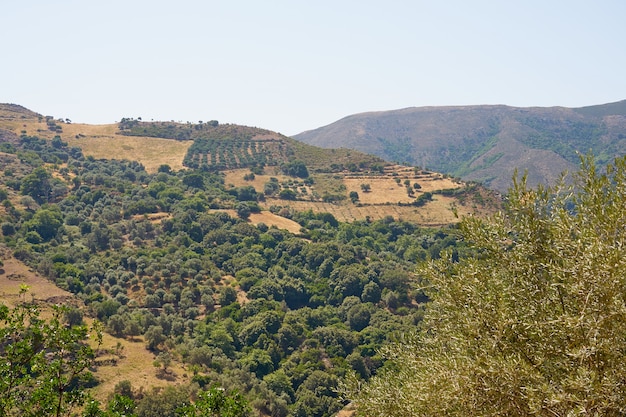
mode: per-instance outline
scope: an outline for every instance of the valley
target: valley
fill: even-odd
[[[427,300],[414,273],[415,265],[448,252],[461,257],[466,250],[456,225],[466,215],[483,216],[500,209],[500,197],[478,185],[433,172],[387,162],[379,158],[348,149],[323,150],[262,129],[208,122],[204,123],[143,122],[129,118],[116,125],[90,126],[40,115],[16,105],[0,105],[0,150],[1,298],[7,306],[40,308],[43,318],[51,317],[55,305],[64,306],[73,326],[103,324],[103,343],[96,344],[91,333],[88,343],[95,351],[94,364],[82,374],[81,386],[94,398],[91,406],[102,410],[124,397],[139,417],[177,406],[204,391],[218,386],[235,399],[238,391],[256,414],[264,416],[332,416],[347,405],[334,391],[347,372],[355,372],[367,379],[385,364],[377,350],[399,334],[409,331],[421,322]]]
[[[571,193],[554,198],[520,184],[508,195],[506,208],[500,194],[471,181],[418,166],[395,163],[348,148],[322,149],[267,130],[212,121],[195,123],[151,122],[125,118],[116,125],[89,126],[38,114],[17,105],[0,105],[0,305],[16,310],[29,309],[82,339],[71,346],[92,351],[93,357],[57,395],[69,403],[74,393],[87,392],[90,402],[73,406],[106,417],[127,413],[138,417],[175,416],[187,407],[200,407],[206,395],[224,395],[241,416],[305,417],[351,416],[355,411],[348,398],[357,398],[364,407],[378,407],[377,394],[391,399],[402,387],[386,391],[395,378],[418,368],[426,383],[443,362],[433,362],[425,368],[412,356],[398,362],[389,352],[406,356],[403,340],[421,329],[439,325],[439,310],[451,330],[477,316],[479,328],[507,296],[504,317],[530,305],[532,315],[553,304],[562,315],[562,302],[549,304],[555,289],[571,278],[585,280],[595,274],[564,275],[560,266],[552,272],[559,284],[540,289],[550,299],[545,303],[524,285],[545,285],[530,272],[563,262],[593,262],[594,270],[606,267],[603,254],[566,258],[561,241],[580,254],[589,252],[574,231],[588,226],[588,217],[569,212]],[[450,148],[448,164],[456,163],[464,175],[511,160],[499,139],[484,133],[469,163],[462,148]],[[551,175],[539,153],[561,168],[558,148],[528,150],[514,140],[507,142],[533,163],[528,182]],[[519,349],[516,337],[502,339],[499,331],[509,326],[482,328],[469,341],[482,344],[482,335],[495,331],[498,343],[487,340],[480,351],[491,352],[485,360],[501,360],[497,344],[504,340],[511,349]],[[621,204],[605,204],[581,195],[576,203],[602,206],[597,210],[621,225]],[[614,202],[620,199],[615,180],[597,176],[590,183]],[[621,105],[583,110],[618,130],[621,116],[604,117]],[[432,309],[440,294],[450,299],[442,310]],[[600,236],[597,247],[613,251],[610,239]],[[53,343],[33,357],[54,357]],[[413,397],[389,407],[411,406]],[[526,268],[540,255],[541,268]],[[598,162],[603,167],[609,155],[605,149]],[[562,360],[548,347],[549,361]],[[586,175],[596,175],[588,158]],[[408,337],[415,352],[424,347]],[[598,294],[611,286],[599,281]],[[592,143],[608,137],[590,134]],[[619,152],[619,140],[606,149]],[[493,170],[493,180],[500,179],[503,171]],[[454,337],[453,343],[465,343],[466,337]],[[549,210],[559,210],[557,215],[544,217]],[[568,222],[581,222],[573,230]],[[593,223],[590,230],[604,232]]]

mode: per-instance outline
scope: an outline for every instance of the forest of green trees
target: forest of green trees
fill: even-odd
[[[0,303],[0,416],[43,416],[80,415],[86,417],[219,416],[328,417],[353,401],[360,416],[618,416],[626,414],[626,263],[626,157],[600,171],[591,157],[582,158],[582,170],[569,182],[535,190],[516,179],[504,211],[488,219],[466,217],[458,227],[427,229],[389,217],[376,221],[340,222],[329,213],[281,211],[302,226],[298,235],[263,224],[252,225],[246,218],[264,195],[250,187],[226,188],[221,173],[203,169],[174,172],[166,165],[151,175],[137,162],[95,160],[57,138],[50,141],[24,135],[17,141],[0,143],[4,166],[0,178],[2,248],[79,299],[80,307],[57,306],[44,313],[24,296],[12,309]],[[154,355],[154,365],[165,370],[174,360],[191,373],[191,382],[156,390],[135,386],[129,379],[118,383],[103,403],[88,395],[99,383],[95,359],[103,331],[122,338],[143,337],[146,355]],[[306,167],[296,160],[281,167],[285,173],[304,178]],[[264,192],[277,193],[281,186],[270,180]],[[219,210],[236,208],[237,218]]]
[[[97,318],[105,331],[119,337],[144,336],[147,354],[153,354],[163,363],[172,360],[180,362],[193,374],[193,384],[137,395],[138,387],[121,384],[111,393],[108,405],[83,400],[84,415],[174,416],[186,408],[188,415],[197,415],[204,402],[227,401],[242,416],[252,412],[275,416],[331,416],[346,404],[335,389],[343,378],[352,372],[365,381],[387,367],[387,361],[379,352],[381,347],[420,325],[427,297],[415,285],[415,266],[421,261],[438,258],[445,248],[457,259],[466,253],[456,228],[426,229],[390,217],[377,221],[338,222],[330,213],[288,212],[289,216],[303,227],[298,235],[262,224],[251,225],[244,216],[232,217],[218,209],[241,209],[241,202],[254,208],[258,194],[225,188],[222,174],[200,169],[175,172],[163,165],[156,174],[148,174],[138,162],[93,159],[57,138],[51,141],[23,135],[17,143],[0,143],[0,151],[16,156],[16,163],[6,165],[0,175],[0,196],[6,214],[0,219],[3,243],[14,256],[74,295],[84,303],[72,325],[81,326],[81,315]],[[100,382],[88,371],[66,388],[77,393]],[[285,165],[284,170],[302,178],[307,169],[298,162]],[[198,410],[190,409],[190,398],[196,398]],[[6,355],[6,344],[0,350]]]

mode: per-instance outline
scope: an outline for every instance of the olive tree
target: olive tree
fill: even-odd
[[[200,392],[196,401],[188,406],[184,407],[179,410],[179,415],[183,417],[194,417],[198,416],[209,417],[245,417],[251,415],[251,411],[247,401],[238,391],[228,392],[221,388],[214,386],[208,390]]]
[[[66,309],[55,306],[50,319],[43,319],[37,307],[23,303],[11,309],[0,303],[0,383],[0,415],[53,416],[67,415],[72,408],[82,403],[85,398],[81,380],[88,373],[87,368],[93,363],[94,350],[87,342],[90,332],[96,337],[98,344],[101,340],[101,332],[97,326],[90,329],[83,325],[67,325],[63,319]]]
[[[450,255],[422,266],[418,273],[431,300],[420,332],[388,346],[381,352],[387,360],[385,370],[364,384],[354,376],[343,384],[344,395],[356,402],[360,414],[370,416],[565,416],[588,415],[617,416],[626,414],[626,179],[626,158],[619,159],[604,172],[599,172],[591,157],[582,158],[582,168],[570,186],[563,181],[552,188],[527,189],[524,178],[515,181],[509,193],[506,211],[487,220],[472,217],[464,219],[461,226],[465,240],[475,247],[475,256],[455,262]]]

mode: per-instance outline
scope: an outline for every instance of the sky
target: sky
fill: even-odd
[[[92,124],[114,123],[126,116],[151,120],[194,122],[213,120],[259,127],[290,135],[324,126],[351,114],[423,106],[491,104],[581,107],[626,99],[626,1],[620,0],[431,0],[356,0],[220,0],[96,0],[0,0],[0,102],[20,104],[41,114]]]

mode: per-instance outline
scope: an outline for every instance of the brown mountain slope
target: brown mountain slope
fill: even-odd
[[[527,171],[531,185],[553,182],[565,170],[575,170],[578,165],[578,153],[595,153],[601,165],[626,152],[626,101],[616,103],[575,109],[562,107],[540,108],[519,108],[499,105],[490,106],[424,107],[352,115],[326,126],[299,134],[295,138],[309,144],[324,147],[347,147],[374,154],[388,160],[405,162],[460,177],[465,180],[475,180],[502,191],[507,189],[516,169],[521,172]]]

